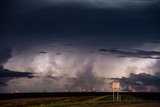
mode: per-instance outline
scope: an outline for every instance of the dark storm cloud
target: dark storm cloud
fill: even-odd
[[[30,78],[34,77],[32,75],[33,73],[26,72],[22,72],[12,71],[5,69],[1,66],[0,67],[0,85],[5,86],[6,86],[8,81],[14,78],[23,78],[21,77],[25,78],[24,77]]]
[[[130,34],[131,31],[132,34],[140,34],[145,32],[145,34],[150,33],[151,33],[157,30],[157,26],[156,28],[157,23],[155,19],[157,17],[153,16],[157,14],[151,12],[146,14],[145,10],[140,10],[140,11],[135,9],[131,10],[102,10],[82,9],[83,8],[78,9],[70,8],[59,8],[49,7],[43,10],[39,10],[34,13],[27,14],[31,17],[29,18],[25,17],[16,17],[17,21],[13,23],[19,26],[18,29],[13,27],[13,29],[9,29],[14,32],[17,31],[20,33],[24,33],[22,32],[27,29],[27,33],[31,33],[36,34],[34,33],[51,34],[58,34],[56,33],[63,35],[65,34],[73,36],[73,35],[78,34],[93,35],[93,33],[96,37],[97,33],[100,37],[100,35],[109,34],[107,35],[119,34],[119,33],[123,35],[126,34]],[[132,17],[132,13],[138,14],[137,17]]]
[[[72,46],[74,44],[71,43],[69,43],[64,45],[68,46]]]
[[[151,43],[160,44],[160,40],[153,40],[151,41],[148,42]]]
[[[6,62],[7,62],[8,59],[11,58],[11,48],[9,46],[3,45],[0,44],[0,65],[2,65]]]
[[[158,51],[147,51],[139,50],[125,51],[120,50],[116,49],[107,49],[109,50],[105,49],[101,49],[98,51],[105,52],[106,52],[114,54],[118,56],[119,57],[131,57],[144,58],[159,59],[160,59],[160,52]]]
[[[37,52],[43,54],[47,53],[48,52],[40,51],[42,52]]]
[[[4,69],[1,65],[0,67],[0,77],[3,78],[12,78],[16,77],[14,78],[25,77],[29,77],[29,78],[34,76],[30,75],[33,73],[26,72],[22,72],[10,71],[6,69]]]
[[[46,78],[50,78],[54,80],[60,80],[65,78],[66,79],[70,79],[68,74],[64,74],[60,76],[56,77],[54,77],[49,74],[49,75],[46,76]]]
[[[5,86],[7,81],[8,81],[13,78],[15,78],[28,77],[29,78],[33,76],[31,75],[32,73],[27,72],[23,72],[11,71],[4,68],[3,67],[4,64],[7,63],[8,59],[10,59],[12,57],[11,53],[12,51],[10,47],[5,45],[0,45],[0,76],[1,80],[0,78],[0,84],[3,86]]]
[[[29,6],[25,5],[21,6],[20,2],[12,5],[19,7],[16,9],[8,8],[8,11],[11,11],[11,13],[6,13],[4,21],[6,26],[3,27],[3,32],[5,32],[5,38],[13,44],[17,44],[19,46],[28,45],[26,44],[32,45],[38,43],[50,41],[52,40],[58,42],[63,42],[62,39],[66,39],[66,42],[74,43],[75,44],[80,43],[81,45],[85,45],[86,48],[94,45],[99,46],[110,46],[108,47],[119,46],[123,47],[129,46],[133,46],[141,44],[151,39],[160,39],[157,35],[159,34],[159,19],[160,17],[159,12],[160,8],[154,5],[147,8],[137,8],[117,9],[113,8],[103,9],[91,8],[87,8],[83,6],[80,7],[63,5],[53,6],[47,6],[44,8],[39,8],[36,6],[40,3],[34,3]],[[82,43],[85,39],[86,43]],[[21,12],[22,9],[25,12]],[[33,9],[37,8],[39,9]]]
[[[158,0],[111,0],[113,1],[109,0],[38,0],[41,1],[45,1],[53,5],[77,5],[75,6],[80,5],[82,5],[87,7],[98,8],[121,8],[129,6],[145,6],[153,4],[158,3]],[[35,1],[37,0],[33,0],[31,1]]]
[[[151,86],[158,87],[158,91],[160,88],[160,74],[159,72],[154,75],[143,73],[136,74],[132,73],[131,73],[129,77],[123,77],[119,79],[115,79],[120,82],[123,88],[126,88],[130,86],[135,89],[137,90],[144,89],[148,86]]]
[[[23,69],[24,66],[20,66],[22,65],[33,66],[37,67],[37,74],[41,68],[44,68],[48,73],[48,60],[47,63],[44,56],[35,55],[35,53],[44,54],[50,49],[49,53],[53,52],[56,57],[46,57],[50,60],[55,60],[55,64],[49,64],[49,67],[54,67],[61,70],[62,68],[71,64],[61,65],[61,61],[65,62],[61,56],[63,57],[64,52],[70,52],[71,57],[73,52],[79,56],[79,54],[83,53],[85,49],[92,53],[97,52],[93,50],[104,48],[111,48],[116,47],[120,49],[123,48],[132,49],[132,47],[137,47],[151,40],[156,41],[154,40],[160,41],[160,19],[160,9],[159,5],[155,4],[149,5],[143,5],[137,6],[136,0],[129,0],[132,3],[124,3],[128,0],[59,0],[5,0],[7,4],[0,4],[4,9],[3,14],[0,14],[1,18],[0,19],[1,24],[0,25],[0,42],[5,44],[9,44],[14,51],[13,59],[16,59],[15,63],[8,63],[8,67],[16,69],[16,64],[22,62],[19,67]],[[62,78],[67,78],[67,86],[69,89],[76,88],[93,88],[96,86],[104,85],[104,78],[100,78],[93,69],[93,63],[89,62],[82,70],[77,71],[75,78],[59,77],[51,77],[52,73],[45,78],[51,78],[50,81],[45,82],[41,84],[43,86],[44,83],[51,83],[53,78],[54,79],[60,82]],[[137,50],[133,51],[109,50],[99,50],[115,54],[120,57],[132,57],[145,58],[160,59],[160,53],[155,51],[145,51]],[[2,73],[4,77],[2,84],[6,85],[8,80],[11,78],[30,77],[33,75],[28,72],[21,73],[19,72],[11,71],[1,68]],[[2,54],[0,52],[0,63],[4,65],[11,56],[11,52],[9,48],[4,48]],[[142,2],[137,2],[143,4],[146,0],[141,0]],[[26,59],[31,59],[29,65]],[[78,3],[71,3],[71,1],[78,1]],[[56,1],[63,5],[57,5]],[[38,62],[42,62],[42,64],[38,65]],[[43,67],[43,62],[47,65]],[[136,5],[132,6],[133,1]],[[43,73],[39,75],[44,75],[46,72]],[[32,63],[33,58],[35,62]],[[58,86],[59,82],[58,84],[52,86]],[[70,5],[68,2],[66,1],[70,1]],[[27,53],[33,53],[31,55]],[[26,57],[26,53],[28,56],[30,57]],[[61,66],[59,68],[59,62]],[[67,48],[66,50],[63,48]],[[72,62],[72,58],[70,61]],[[70,63],[69,61],[66,63]]]
[[[56,55],[61,55],[63,53],[56,53]]]

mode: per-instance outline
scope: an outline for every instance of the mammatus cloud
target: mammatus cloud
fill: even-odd
[[[156,59],[160,59],[160,52],[158,51],[147,51],[139,50],[125,51],[120,50],[116,49],[101,49],[98,51],[105,52],[106,52],[114,54],[118,56],[119,57],[128,57],[133,58],[134,57],[141,58]]]

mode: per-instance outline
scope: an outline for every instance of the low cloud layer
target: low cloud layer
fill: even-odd
[[[3,78],[14,78],[25,77],[29,77],[29,78],[33,76],[31,74],[33,73],[25,72],[9,71],[9,70],[2,68],[4,67],[0,66],[0,77]]]
[[[105,49],[101,49],[98,51],[105,52],[106,52],[117,55],[119,57],[128,57],[133,58],[133,57],[137,58],[141,58],[156,59],[160,59],[160,52],[158,51],[150,51],[136,50],[128,51],[124,50],[123,52],[123,50],[113,49],[107,49],[109,50]]]
[[[129,77],[123,77],[118,79],[114,79],[117,81],[121,83],[122,87],[122,91],[129,91],[129,89],[132,89],[136,91],[143,91],[147,89],[151,89],[153,91],[159,91],[160,87],[160,81],[159,83],[160,79],[160,72],[159,72],[154,75],[149,74],[145,73],[136,74],[132,73],[131,73]]]
[[[6,86],[8,81],[13,79],[14,78],[32,78],[33,76],[32,75],[33,73],[28,72],[24,72],[12,71],[5,69],[1,66],[0,67],[0,85],[2,86]]]

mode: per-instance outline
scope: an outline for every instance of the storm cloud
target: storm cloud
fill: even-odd
[[[137,91],[142,90],[146,90],[148,88],[152,87],[153,92],[154,91],[158,91],[160,88],[160,81],[159,83],[160,79],[160,74],[158,71],[155,75],[147,74],[148,73],[143,73],[137,74],[131,73],[129,77],[123,77],[115,80],[120,82],[122,86],[122,90],[124,91],[127,90],[128,92],[129,87],[130,87],[136,90]]]
[[[10,71],[6,69],[4,69],[1,65],[0,67],[0,77],[3,78],[12,78],[16,77],[14,78],[23,77],[32,77],[31,74],[33,73],[26,72],[22,72]]]
[[[4,45],[0,45],[0,66],[1,66],[6,62],[7,62],[8,59],[11,58],[12,54],[11,56],[11,48],[8,46]]]
[[[52,5],[59,4],[59,5],[62,4],[60,5],[71,4],[83,5],[89,7],[104,8],[122,8],[126,6],[135,6],[139,5],[137,6],[141,5],[139,6],[149,5],[153,4],[158,3],[158,0],[111,0],[113,1],[107,0],[66,0],[68,1],[64,0],[57,0],[59,1],[55,0],[45,0],[47,2],[52,3],[54,4]],[[41,0],[43,1],[45,1],[43,0]]]
[[[101,49],[98,51],[105,52],[106,52],[114,54],[118,56],[119,57],[127,57],[134,58],[132,57],[141,58],[147,58],[150,59],[148,58],[155,59],[160,59],[160,52],[158,51],[149,51],[137,50],[133,50],[129,51],[125,50],[112,49],[106,50],[108,49]]]
[[[0,85],[3,85],[1,86],[6,85],[7,85],[7,83],[10,79],[17,78],[26,77],[30,78],[33,76],[31,74],[33,73],[26,72],[22,72],[12,71],[8,70],[3,67],[4,64],[7,63],[8,60],[12,57],[11,52],[12,52],[10,47],[9,46],[1,45],[0,46]]]
[[[67,89],[74,90],[72,89],[77,89],[77,90],[81,89],[90,90],[96,87],[100,87],[104,86],[105,82],[105,78],[101,77],[97,77],[99,76],[93,71],[94,64],[93,66],[94,62],[94,59],[88,59],[90,60],[85,60],[84,65],[80,67],[80,69],[77,73],[75,78],[69,80],[67,85]]]
[[[108,84],[110,80],[105,79],[108,78],[119,78],[119,82],[123,76],[126,81],[131,81],[130,77],[136,78],[137,83],[141,84],[142,82],[144,87],[150,85],[157,87],[156,79],[160,77],[155,77],[156,73],[159,72],[160,46],[159,42],[160,40],[160,11],[159,0],[5,0],[4,4],[0,4],[2,8],[0,23],[0,42],[4,45],[0,47],[0,55],[1,77],[3,77],[4,84],[0,88],[5,92],[9,92],[16,87],[25,92],[33,90],[40,91],[48,90],[49,91],[63,91],[66,89],[75,91],[80,88],[86,88],[88,89],[98,87],[105,87],[109,90]],[[149,84],[146,84],[146,80],[139,79],[139,74],[141,78],[146,77],[152,78],[153,82]],[[135,84],[131,82],[128,84]]]
[[[42,45],[48,43],[60,44],[64,43],[67,44],[68,42],[75,45],[73,47],[87,48],[102,47],[127,47],[131,48],[137,46],[142,45],[142,44],[152,40],[159,40],[159,26],[160,28],[159,19],[160,15],[159,14],[160,10],[159,6],[153,5],[146,8],[138,8],[116,9],[105,9],[87,8],[83,6],[82,7],[72,6],[67,6],[68,1],[62,0],[47,0],[52,2],[65,2],[63,3],[67,5],[53,6],[47,5],[45,7],[41,6],[42,0],[37,3],[37,0],[32,2],[20,0],[13,3],[11,2],[7,9],[4,15],[2,13],[4,26],[2,27],[1,34],[3,31],[4,39],[10,44],[17,48],[28,48],[36,46],[40,44]],[[124,2],[125,5],[129,3],[125,0],[117,0],[113,1],[107,0],[78,0],[78,2],[94,2],[104,4],[103,2]],[[142,0],[138,1],[128,0],[131,2],[151,2],[151,0]],[[8,38],[12,38],[13,39],[8,41]],[[77,1],[75,0],[71,0],[72,2]],[[26,4],[30,4],[29,6]]]

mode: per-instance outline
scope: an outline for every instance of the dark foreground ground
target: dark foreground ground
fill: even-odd
[[[83,106],[85,105],[81,106],[71,106],[74,107],[159,107],[160,106],[160,102],[148,103],[146,101],[146,103],[132,104],[119,104],[113,105],[115,104],[111,105],[89,105]]]
[[[82,93],[77,93],[73,92],[75,93],[24,93],[4,94],[0,94],[0,107],[67,107],[65,106],[74,107],[159,107],[160,105],[160,93],[120,93],[120,95],[121,101],[112,101],[112,94],[114,93],[100,93],[96,92]]]
[[[19,99],[24,98],[43,98],[48,97],[46,98],[59,97],[73,97],[88,96],[102,96],[111,95],[114,93],[110,92],[59,92],[57,93],[1,93],[0,96],[0,100],[3,99],[14,99],[21,98]],[[122,93],[118,93],[122,96],[126,96],[124,95],[130,96],[137,97],[144,100],[153,100],[160,101],[160,92],[120,92]]]

